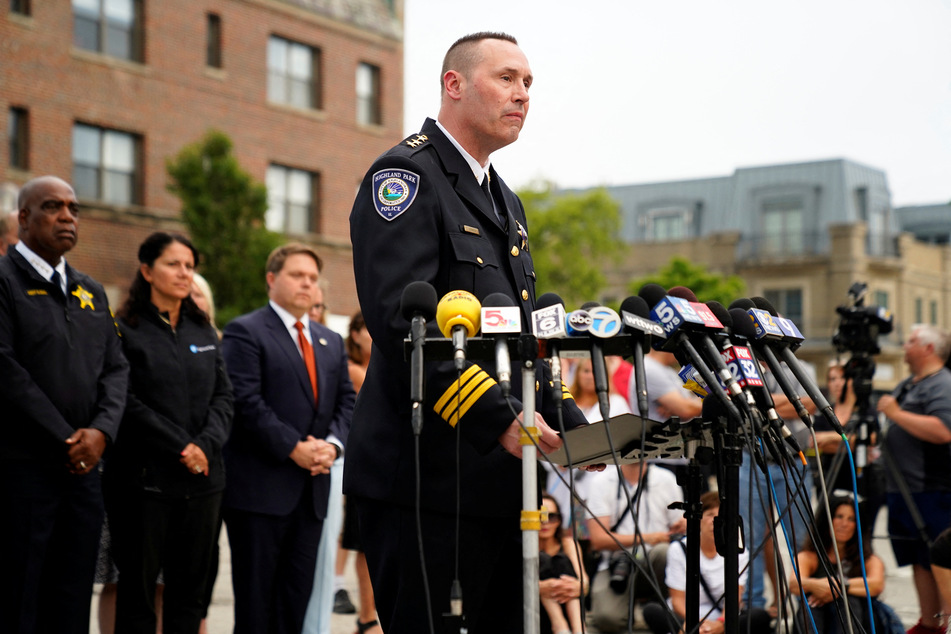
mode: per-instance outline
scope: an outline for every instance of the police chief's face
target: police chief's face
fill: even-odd
[[[496,149],[503,147],[517,140],[527,114],[529,105],[528,91],[533,79],[527,58],[517,45],[505,40],[487,39],[480,42],[481,61],[471,70],[467,79],[467,106],[471,123],[483,137],[493,140],[492,146]]]
[[[79,207],[75,193],[70,185],[57,178],[47,178],[33,185],[33,190],[24,203],[19,216],[21,227],[25,227],[24,241],[27,246],[45,260],[55,265],[62,255],[74,247],[78,238]]]
[[[308,254],[292,254],[287,257],[281,270],[276,273],[268,273],[269,297],[277,304],[298,318],[302,317],[316,302],[317,287],[319,272],[316,261]]]

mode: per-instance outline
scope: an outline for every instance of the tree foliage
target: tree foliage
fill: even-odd
[[[558,293],[568,306],[577,306],[588,300],[597,300],[607,280],[604,270],[616,263],[622,252],[623,244],[619,237],[620,223],[620,205],[602,188],[576,194],[554,194],[550,183],[520,191],[519,195],[525,207],[530,231],[530,243],[537,279],[538,295],[547,291]]]
[[[223,326],[233,318],[262,305],[266,301],[265,266],[267,255],[284,240],[282,236],[266,229],[264,221],[267,204],[266,186],[254,182],[251,176],[242,169],[232,153],[233,142],[223,132],[211,130],[199,141],[183,148],[178,155],[165,163],[170,179],[168,189],[182,200],[182,217],[195,246],[201,254],[201,270],[214,292],[218,325]]]
[[[630,283],[628,291],[635,295],[642,286],[648,283],[656,283],[667,289],[677,286],[683,286],[692,290],[701,302],[712,301],[717,301],[726,306],[745,292],[745,283],[739,276],[733,275],[727,276],[711,273],[703,265],[695,265],[682,256],[674,256],[665,266],[653,274]]]

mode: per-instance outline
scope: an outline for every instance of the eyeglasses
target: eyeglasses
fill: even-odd
[[[544,522],[550,524],[556,523],[560,523],[562,519],[561,513],[549,513],[547,520]]]
[[[317,310],[324,310],[326,307],[326,305],[322,303],[317,303],[312,306],[312,309]]]

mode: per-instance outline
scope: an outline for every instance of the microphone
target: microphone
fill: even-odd
[[[415,281],[405,287],[402,295],[400,308],[402,316],[411,322],[410,334],[413,347],[411,358],[411,398],[413,403],[412,418],[414,433],[418,435],[422,432],[423,417],[422,405],[424,398],[424,358],[423,348],[426,336],[426,322],[433,319],[436,314],[437,300],[436,291],[432,285],[424,281]]]
[[[686,299],[668,295],[666,290],[659,285],[651,283],[643,286],[638,293],[651,308],[651,318],[660,323],[667,337],[664,341],[655,339],[653,343],[654,348],[666,351],[673,351],[679,349],[687,353],[694,367],[715,395],[724,405],[730,414],[738,420],[742,420],[739,411],[723,389],[688,337],[687,332],[701,332],[706,328],[704,321]]]
[[[650,347],[653,336],[663,337],[663,328],[649,318],[650,311],[646,302],[641,296],[630,296],[621,303],[621,317],[625,330],[631,334],[636,397],[639,410],[642,416],[646,416],[649,409],[649,403],[644,365],[644,346]]]
[[[510,394],[512,369],[507,334],[517,334],[521,333],[520,309],[510,297],[503,293],[492,293],[483,300],[481,312],[481,322],[483,335],[495,334],[496,369],[500,387],[505,398]]]
[[[812,427],[812,421],[808,412],[803,405],[798,394],[783,370],[780,363],[766,339],[765,331],[761,326],[758,330],[754,320],[761,315],[754,316],[758,309],[745,310],[739,307],[732,307],[729,312],[734,319],[734,334],[745,337],[758,351],[770,369],[783,392],[795,408],[798,416],[807,426]],[[759,311],[768,316],[764,311]],[[733,302],[732,306],[739,302]]]
[[[770,427],[774,429],[778,435],[790,445],[796,454],[800,454],[802,458],[800,445],[782,419],[776,411],[772,397],[758,373],[758,361],[753,351],[745,345],[748,341],[746,337],[739,332],[743,327],[738,328],[732,327],[733,319],[732,311],[726,311],[726,318],[730,321],[732,332],[729,350],[731,355],[735,358],[736,367],[742,378],[738,379],[742,386],[751,394],[756,406],[764,415]],[[737,308],[737,319],[750,322],[748,314]],[[728,366],[733,367],[732,363],[728,360]]]
[[[592,370],[602,418],[606,421],[609,419],[609,399],[608,395],[609,385],[605,358],[602,345],[599,340],[613,337],[621,332],[621,318],[614,310],[590,301],[582,307],[590,319],[587,330],[589,337],[592,365]],[[572,314],[579,312],[575,310]]]
[[[558,340],[568,336],[566,325],[566,315],[563,301],[556,293],[546,292],[536,300],[537,309],[532,312],[532,333],[540,343],[544,342],[545,346],[541,354],[549,358],[554,383],[556,391],[561,391],[561,367]]]
[[[476,297],[467,291],[451,291],[442,297],[437,304],[436,317],[438,327],[443,336],[452,339],[454,350],[454,366],[459,371],[464,370],[466,357],[466,338],[474,336],[478,332],[480,324],[480,302]]]
[[[779,348],[781,356],[818,409],[837,433],[844,434],[844,430],[834,413],[834,409],[827,400],[813,380],[809,373],[805,371],[798,359],[794,354],[795,350],[799,348],[804,338],[800,331],[791,320],[780,317],[771,303],[763,297],[754,297],[750,299],[758,309],[767,311],[775,320],[783,335],[783,340],[786,344]]]
[[[669,290],[667,295],[685,299],[693,311],[702,322],[702,329],[698,329],[692,338],[698,342],[709,363],[713,366],[720,381],[732,397],[739,397],[742,393],[742,389],[731,371],[726,365],[719,350],[707,333],[708,329],[714,329],[718,333],[723,331],[724,327],[709,307],[699,302],[695,294],[689,288],[678,286]]]

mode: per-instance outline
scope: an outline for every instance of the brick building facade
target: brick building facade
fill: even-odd
[[[402,1],[396,0],[120,0],[108,3],[101,0],[16,1],[0,5],[0,103],[6,124],[0,128],[0,184],[18,186],[36,175],[55,174],[73,183],[84,207],[78,247],[69,255],[70,262],[105,284],[114,302],[121,299],[136,267],[135,251],[143,238],[156,228],[180,230],[179,200],[167,191],[166,160],[215,127],[231,137],[239,164],[259,182],[268,182],[273,206],[285,205],[288,211],[268,215],[289,238],[310,242],[323,254],[333,312],[347,316],[356,309],[348,221],[350,206],[364,171],[376,156],[402,138]]]

